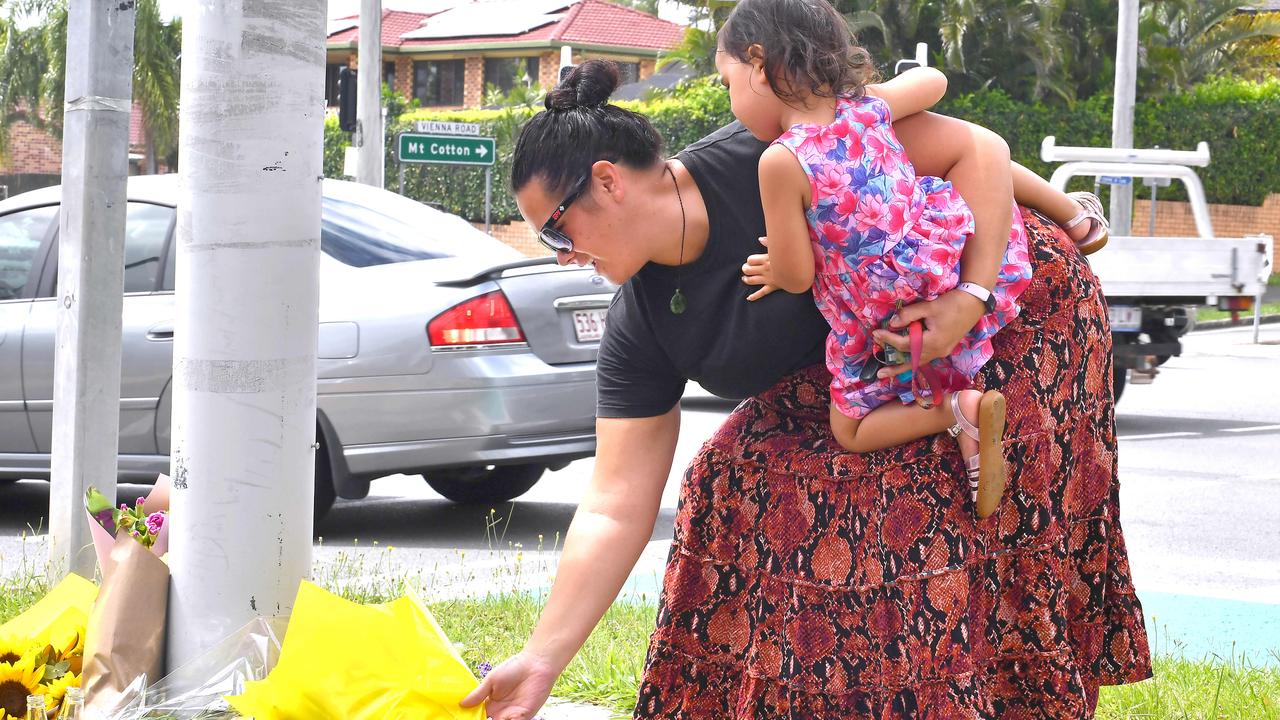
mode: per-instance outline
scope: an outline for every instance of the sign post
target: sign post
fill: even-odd
[[[492,170],[496,154],[495,138],[479,137],[479,124],[424,121],[417,124],[419,129],[431,132],[398,133],[396,145],[399,168],[400,192],[404,192],[404,163],[464,165],[485,168],[485,221],[486,233],[491,230],[491,204]]]

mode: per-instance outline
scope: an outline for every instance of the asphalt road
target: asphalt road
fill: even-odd
[[[1280,369],[1280,325],[1266,325],[1256,346],[1250,328],[1196,332],[1185,339],[1183,356],[1170,360],[1152,385],[1129,385],[1116,411],[1120,445],[1122,519],[1136,584],[1153,628],[1159,630],[1159,650],[1197,656],[1244,652],[1256,661],[1280,664],[1280,611]],[[419,477],[395,476],[376,481],[369,499],[340,503],[317,530],[317,574],[364,583],[393,583],[407,574],[430,596],[448,596],[514,588],[546,588],[554,569],[556,550],[589,478],[593,461],[584,459],[548,476],[517,502],[494,508],[456,506],[437,496]],[[694,389],[686,394],[679,447],[652,540],[630,581],[629,593],[649,597],[657,591],[671,534],[680,477],[688,460],[732,407]],[[0,574],[40,557],[42,542],[20,542],[19,533],[43,528],[48,499],[46,483],[27,481],[0,490]],[[146,491],[144,487],[122,486],[122,496]]]

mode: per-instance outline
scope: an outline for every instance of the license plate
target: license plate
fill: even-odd
[[[605,330],[607,309],[587,310],[574,311],[573,315],[575,335],[578,342],[596,342],[601,339]]]
[[[1142,321],[1142,308],[1133,306],[1109,306],[1109,315],[1112,332],[1136,332],[1140,330]]]

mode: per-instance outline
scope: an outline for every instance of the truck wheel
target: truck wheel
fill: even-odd
[[[318,525],[331,509],[336,500],[336,493],[325,443],[322,437],[317,430],[320,441],[320,446],[316,451],[315,460],[314,483],[313,529]]]
[[[453,502],[465,504],[506,502],[525,493],[540,479],[546,468],[538,463],[506,466],[481,466],[431,471],[423,476],[432,489]]]
[[[1113,399],[1117,404],[1123,393],[1127,383],[1127,369],[1116,366],[1113,369]]]

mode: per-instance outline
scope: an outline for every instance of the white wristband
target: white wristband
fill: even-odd
[[[994,311],[994,299],[991,292],[977,283],[967,282],[957,284],[956,289],[971,295],[981,301],[988,312]]]

